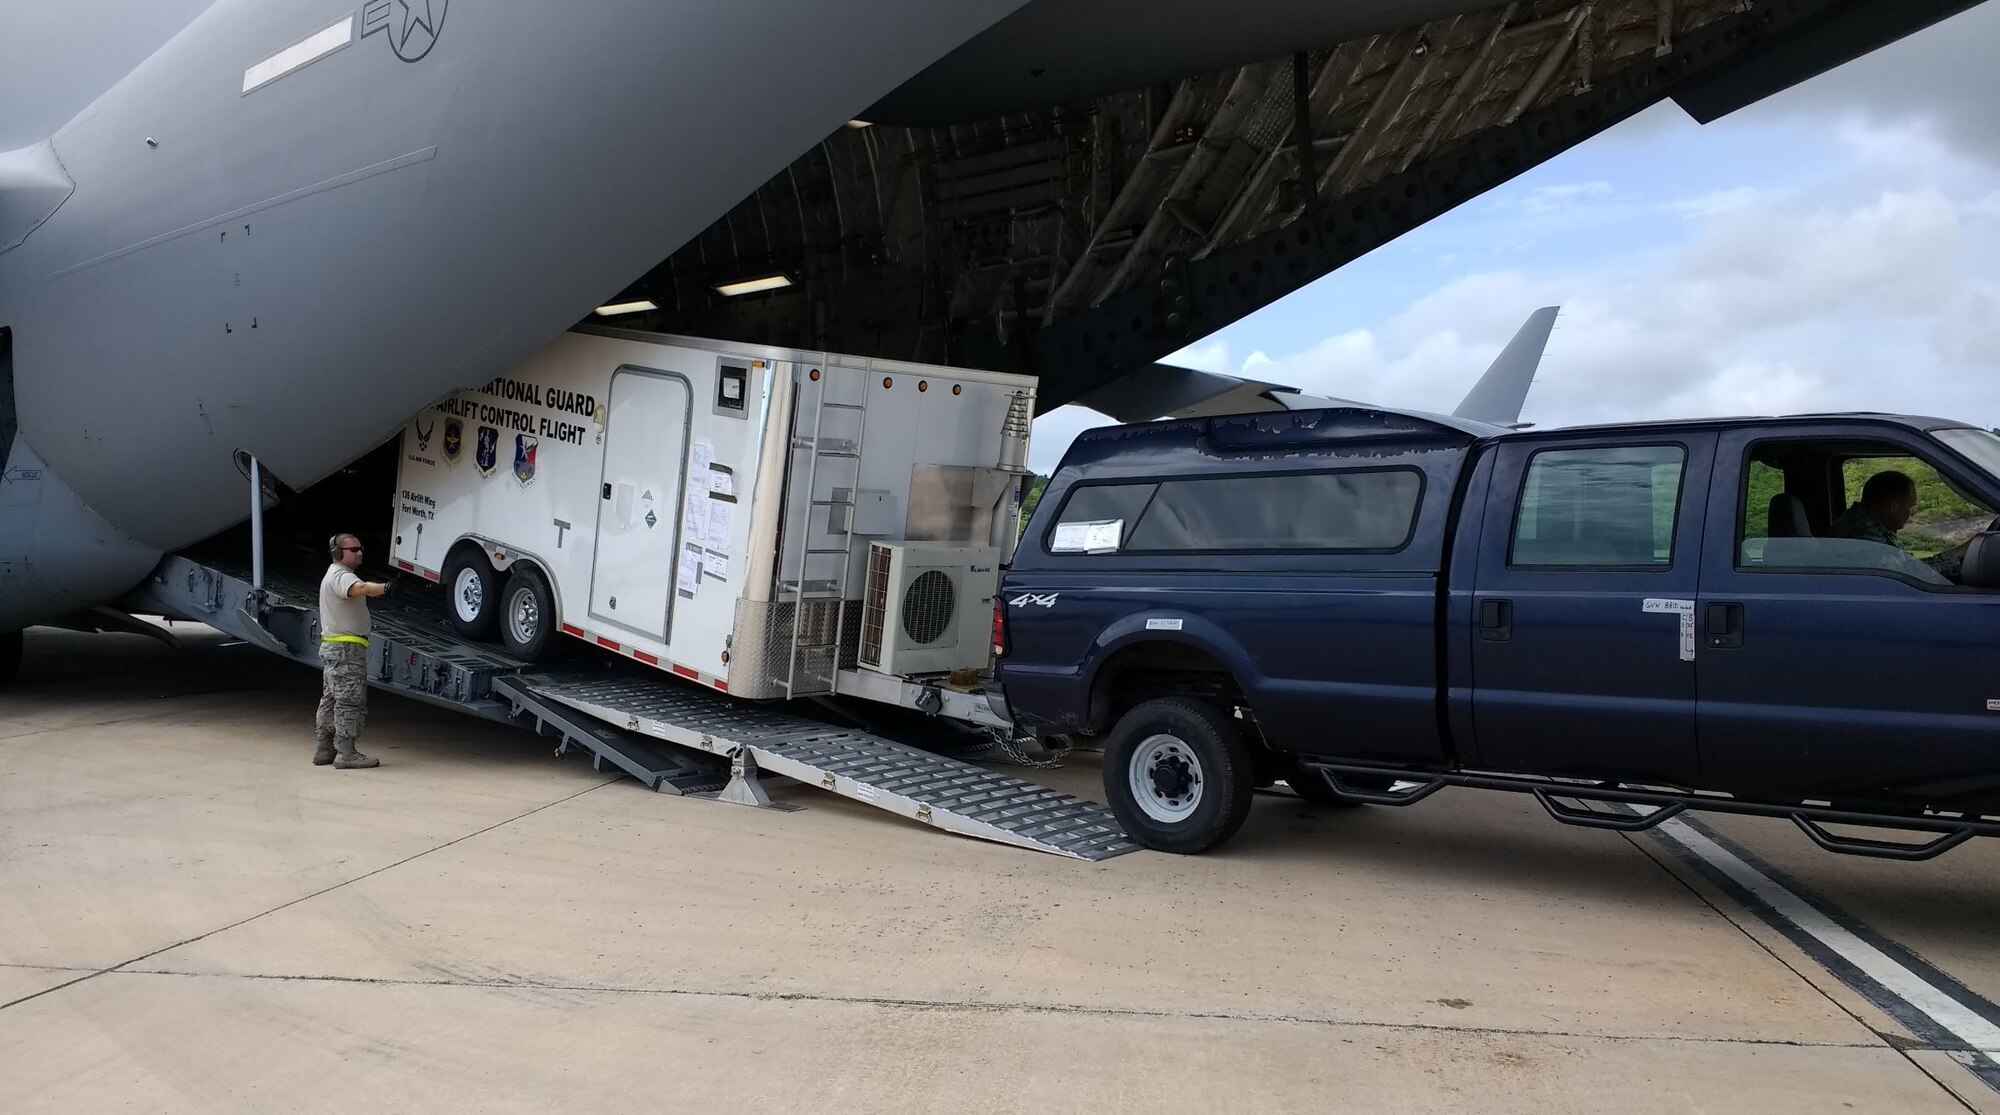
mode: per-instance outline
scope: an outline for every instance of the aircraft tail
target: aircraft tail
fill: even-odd
[[[1518,425],[1520,414],[1560,308],[1552,306],[1538,309],[1528,319],[1453,412],[1453,417],[1504,426]]]

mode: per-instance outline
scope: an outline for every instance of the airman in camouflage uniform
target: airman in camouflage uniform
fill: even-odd
[[[360,769],[378,766],[379,761],[358,751],[358,738],[365,720],[367,685],[366,674],[370,620],[366,598],[383,596],[388,585],[362,580],[355,572],[362,560],[362,546],[353,534],[339,534],[329,540],[330,565],[322,581],[319,594],[323,691],[317,714],[315,765],[332,765],[338,769]]]
[[[1909,520],[1918,504],[1917,487],[1906,473],[1890,470],[1874,474],[1864,485],[1861,499],[1832,523],[1830,530],[1831,537],[1868,541],[1901,550],[1897,533]],[[1920,561],[1950,581],[1959,582],[1967,543]]]

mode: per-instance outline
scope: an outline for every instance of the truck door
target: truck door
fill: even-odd
[[[685,472],[692,389],[686,379],[676,374],[622,367],[612,378],[607,407],[606,435],[591,586],[591,617],[658,640],[666,637],[675,590],[682,482]]]
[[[1481,766],[1538,773],[1689,783],[1697,781],[1693,615],[1714,433],[1697,429],[1507,441],[1499,443],[1478,548],[1470,637],[1475,745]]]
[[[1992,668],[2000,641],[2000,593],[1953,584],[1950,563],[1922,559],[1933,550],[1946,551],[1987,525],[1996,511],[1992,482],[1916,429],[1846,425],[1727,431],[1722,436],[1698,603],[1701,628],[1699,729],[1702,766],[1714,787],[1751,795],[1855,801],[1902,795],[1947,808],[1958,793],[1993,793],[2000,779],[2000,685]],[[1893,542],[1860,538],[1837,524],[1871,477],[1888,471],[1911,477],[1920,499]],[[1980,431],[1948,431],[1944,436],[1985,437]]]

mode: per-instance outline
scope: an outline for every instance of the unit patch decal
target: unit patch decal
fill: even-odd
[[[456,418],[446,419],[444,431],[442,449],[444,458],[449,465],[458,465],[462,458],[462,438],[463,428],[461,420]]]
[[[478,428],[475,455],[475,463],[482,476],[490,477],[496,469],[499,431],[495,427],[483,425]]]
[[[532,483],[536,475],[538,439],[527,434],[517,434],[515,444],[514,467],[514,477],[524,488]]]

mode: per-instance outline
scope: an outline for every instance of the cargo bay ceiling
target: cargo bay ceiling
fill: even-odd
[[[1039,376],[1042,411],[1146,370],[1159,359],[1668,97],[1704,123],[1959,11],[1979,0],[1537,0],[1493,4],[1429,0],[1345,4],[1332,0],[1039,0],[923,74],[822,143],[625,291],[620,301],[650,300],[660,309],[620,323],[736,340],[1025,372]],[[724,296],[718,286],[778,274],[792,285],[748,296]],[[1219,55],[1237,63],[1162,82],[1156,70]]]

